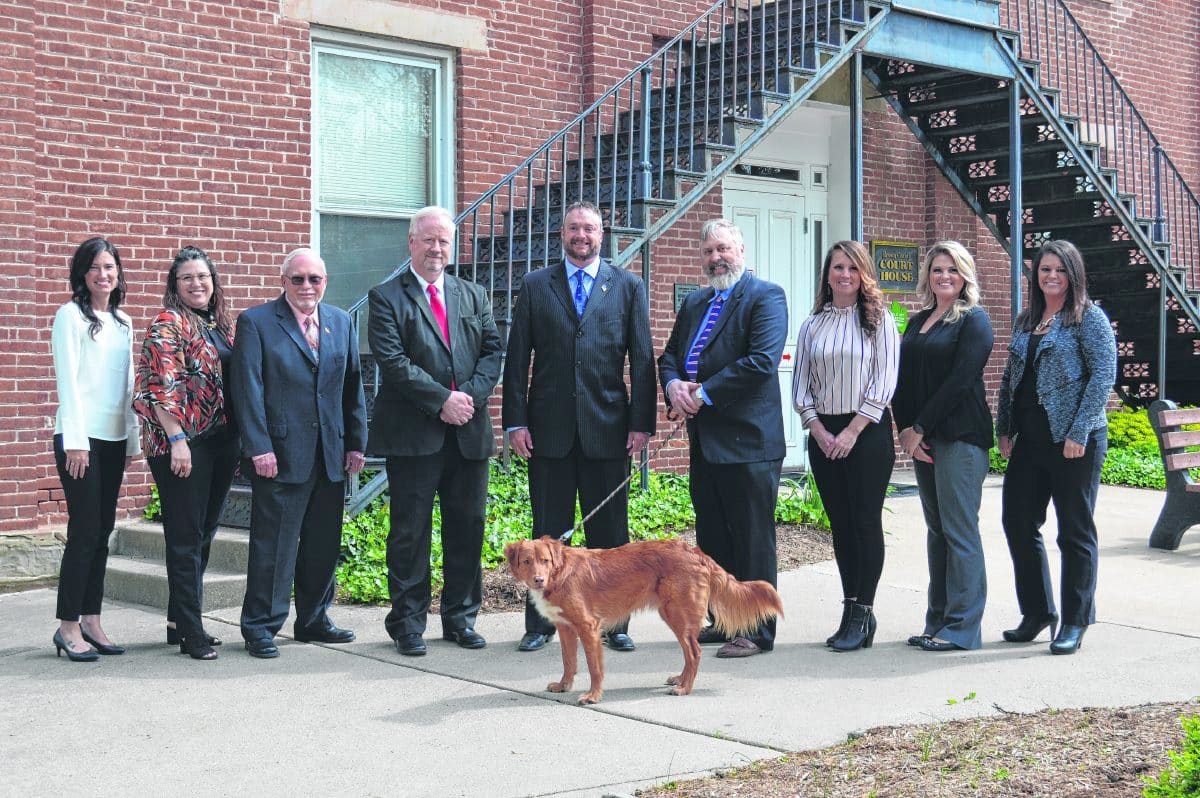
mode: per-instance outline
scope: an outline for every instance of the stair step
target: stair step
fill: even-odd
[[[165,565],[158,561],[133,557],[109,556],[105,580],[105,598],[166,609],[169,595]],[[246,575],[219,572],[209,569],[204,576],[204,592],[202,611],[241,605],[245,595]]]
[[[165,542],[161,522],[131,521],[119,523],[110,545],[112,553],[122,556],[163,561],[165,556]],[[248,551],[248,532],[241,530],[219,528],[210,547],[209,567],[217,571],[246,572]]]

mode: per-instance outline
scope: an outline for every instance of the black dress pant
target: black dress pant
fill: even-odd
[[[1101,469],[1107,452],[1107,429],[1098,429],[1090,434],[1084,454],[1081,458],[1063,458],[1063,444],[1034,435],[1017,435],[1003,484],[1002,521],[1013,565],[1019,609],[1023,615],[1042,615],[1056,612],[1047,556],[1041,532],[1049,502],[1053,500],[1058,528],[1057,541],[1061,556],[1061,623],[1084,626],[1095,622],[1094,597],[1098,566],[1098,538],[1093,516],[1099,486]]]
[[[557,538],[575,526],[576,495],[581,512],[585,516],[610,494],[629,474],[629,458],[595,459],[583,457],[579,441],[563,459],[533,455],[529,461],[529,486],[533,519],[533,540],[547,535]],[[584,527],[587,548],[596,549],[614,548],[629,542],[628,527],[628,486],[624,486]],[[525,626],[527,632],[553,633],[555,627],[541,615],[527,597]],[[628,624],[626,620],[608,631],[623,633],[627,632]]]
[[[891,415],[886,412],[880,422],[867,424],[847,457],[834,460],[828,459],[810,434],[808,441],[809,464],[831,526],[832,540],[845,598],[853,598],[860,604],[873,605],[884,562],[884,544],[882,522],[882,509],[895,460]],[[853,420],[855,414],[820,415],[821,422],[829,432],[836,436]]]
[[[282,483],[255,475],[251,460],[245,460],[243,472],[251,474],[252,504],[246,592],[241,615],[241,629],[244,640],[269,639],[279,632],[287,618],[293,585],[296,610],[296,625],[301,628],[320,629],[329,623],[327,611],[334,597],[336,567],[339,554],[344,503],[344,480],[330,481],[326,474],[323,455],[318,451],[312,472],[303,483]]]
[[[430,554],[434,495],[440,502],[444,584],[440,603],[443,634],[473,627],[482,601],[482,576],[481,557],[488,478],[488,461],[463,459],[453,427],[448,430],[442,448],[433,455],[387,458],[386,464],[391,502],[390,527],[387,544],[388,584],[392,607],[384,623],[389,634],[394,639],[406,634],[424,634],[431,600]]]
[[[59,620],[78,621],[81,615],[98,615],[101,611],[109,538],[114,528],[116,508],[126,463],[126,440],[112,441],[90,438],[89,464],[82,477],[76,480],[68,474],[61,433],[54,436],[55,461],[68,509],[67,541],[61,561],[56,614]]]
[[[711,463],[705,459],[699,446],[693,442],[690,453],[690,493],[696,516],[697,546],[740,581],[761,580],[777,585],[777,560],[775,526],[775,515],[782,464],[782,460],[727,464]],[[774,618],[745,636],[764,650],[773,650],[776,625]]]
[[[180,635],[186,638],[200,635],[203,631],[201,612],[203,601],[203,581],[211,546],[236,468],[241,447],[236,432],[222,429],[213,435],[189,442],[192,468],[189,476],[180,478],[170,470],[171,453],[147,458],[158,489],[162,510],[169,592],[167,620],[175,623]]]

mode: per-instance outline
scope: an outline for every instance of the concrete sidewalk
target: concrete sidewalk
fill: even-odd
[[[5,762],[2,795],[165,793],[384,796],[568,796],[582,798],[627,794],[641,786],[843,741],[847,733],[881,725],[919,723],[1009,711],[1183,700],[1200,695],[1200,532],[1190,532],[1177,552],[1154,551],[1145,545],[1163,494],[1103,486],[1097,513],[1101,540],[1098,619],[1076,657],[1050,657],[1045,635],[1034,645],[1004,644],[999,632],[1018,621],[1011,569],[1000,525],[1000,480],[988,478],[981,513],[990,587],[982,651],[932,654],[905,646],[905,637],[922,629],[926,576],[923,523],[916,493],[888,500],[887,562],[877,600],[879,631],[872,650],[837,655],[822,645],[841,612],[836,568],[831,561],[780,575],[786,611],[774,653],[745,660],[718,660],[707,646],[693,696],[669,697],[663,680],[681,667],[680,648],[655,614],[635,615],[630,628],[639,650],[631,655],[608,652],[605,700],[592,709],[574,706],[579,690],[561,697],[543,691],[560,669],[558,644],[534,655],[515,652],[523,620],[517,613],[483,615],[477,627],[490,643],[483,651],[465,651],[441,640],[437,620],[432,618],[426,658],[399,657],[383,632],[383,608],[338,607],[334,620],[357,631],[358,642],[340,647],[283,643],[279,660],[252,660],[241,648],[236,608],[210,614],[209,631],[226,639],[216,663],[194,662],[164,644],[163,617],[136,605],[105,605],[106,628],[114,639],[130,646],[128,655],[77,664],[53,657],[54,592],[46,589],[0,596],[0,761]]]

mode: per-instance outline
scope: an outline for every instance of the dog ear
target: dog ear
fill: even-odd
[[[562,566],[564,558],[563,553],[565,546],[557,540],[546,536],[548,542],[551,558],[552,566],[556,571]]]
[[[504,556],[510,569],[515,569],[520,556],[520,551],[524,541],[515,541],[507,543],[504,549]]]

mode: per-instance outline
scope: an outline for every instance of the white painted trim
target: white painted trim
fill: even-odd
[[[399,38],[438,46],[475,51],[486,54],[488,50],[488,30],[486,19],[381,0],[280,0],[280,13],[282,17],[316,26],[325,26],[391,38]]]

